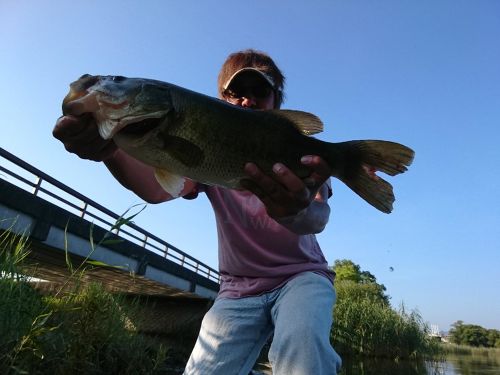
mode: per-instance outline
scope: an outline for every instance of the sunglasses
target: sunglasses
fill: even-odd
[[[256,99],[263,99],[268,98],[272,91],[272,88],[266,85],[239,86],[235,85],[223,91],[223,96],[232,99],[238,99],[252,97]]]

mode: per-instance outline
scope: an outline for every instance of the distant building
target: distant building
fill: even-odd
[[[439,330],[439,326],[434,324],[431,324],[430,326],[430,330],[428,335],[436,340],[444,342],[449,342],[448,337],[444,332]]]
[[[441,337],[441,334],[439,330],[439,326],[434,324],[431,324],[430,327],[430,331],[429,335],[433,337]]]

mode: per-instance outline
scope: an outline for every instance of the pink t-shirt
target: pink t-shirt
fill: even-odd
[[[214,209],[218,232],[219,254],[219,269],[221,276],[221,285],[218,297],[236,298],[261,294],[276,289],[295,276],[303,272],[310,271],[323,275],[333,281],[334,274],[329,268],[315,235],[298,235],[290,231],[268,216],[264,206],[257,196],[247,191],[240,191],[205,185],[198,187],[200,191],[204,191],[208,197]]]

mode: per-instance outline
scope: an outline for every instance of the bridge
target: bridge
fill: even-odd
[[[138,296],[145,296],[157,306],[177,306],[170,314],[155,314],[162,317],[164,327],[171,325],[170,318],[175,317],[177,329],[182,322],[183,311],[192,313],[184,315],[187,323],[193,320],[193,313],[199,321],[209,303],[217,296],[220,275],[217,271],[164,240],[129,221],[130,214],[118,215],[0,147],[0,231],[7,231],[26,237],[28,246],[27,267],[36,272],[36,277],[42,280],[37,285],[48,292],[53,288],[60,288],[71,281],[72,269],[85,269],[80,282],[100,281],[107,290]]]

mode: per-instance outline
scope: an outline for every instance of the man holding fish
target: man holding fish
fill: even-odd
[[[266,174],[254,160],[248,160],[242,165],[241,178],[236,189],[199,182],[192,179],[171,178],[168,170],[160,169],[130,156],[126,146],[121,149],[119,131],[109,133],[108,139],[102,139],[103,130],[98,128],[99,118],[89,101],[78,103],[79,96],[75,94],[68,101],[64,115],[57,122],[52,134],[63,143],[67,150],[85,159],[103,162],[117,180],[147,202],[154,203],[164,202],[179,196],[192,200],[201,192],[205,193],[211,202],[216,215],[219,244],[219,266],[221,281],[219,296],[203,321],[199,336],[185,370],[185,374],[248,374],[269,337],[273,336],[269,357],[274,374],[301,375],[337,374],[341,361],[329,340],[335,294],[332,275],[314,234],[321,232],[327,224],[330,212],[328,200],[332,193],[329,181],[332,170],[322,157],[312,154],[301,155],[299,167],[308,172],[297,173],[285,165],[285,160],[272,163],[270,172]],[[220,99],[237,107],[258,111],[270,111],[279,109],[283,101],[284,77],[269,55],[253,50],[245,50],[230,55],[223,65],[218,78],[218,91]],[[192,156],[183,156],[176,152],[171,152],[185,165],[192,166],[199,162],[197,149],[176,137],[163,135],[163,143],[182,150],[193,148]],[[84,77],[86,88],[96,83]]]

